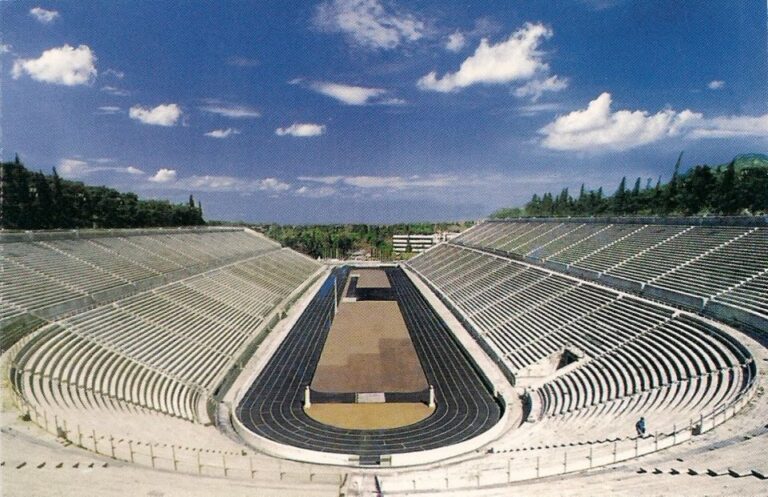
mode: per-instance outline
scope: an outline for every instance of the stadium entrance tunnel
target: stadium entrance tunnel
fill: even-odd
[[[333,270],[251,385],[235,399],[233,417],[235,428],[245,441],[258,449],[285,458],[328,464],[405,466],[435,461],[472,450],[498,436],[505,405],[502,397],[494,397],[492,386],[440,317],[400,268],[382,268],[390,293],[394,301],[380,301],[396,305],[397,314],[386,314],[387,319],[401,318],[409,344],[401,343],[389,352],[400,353],[409,346],[414,350],[416,364],[398,365],[397,371],[410,372],[410,378],[384,378],[381,392],[361,392],[354,380],[337,382],[338,390],[330,393],[327,380],[321,392],[313,393],[318,366],[334,338],[328,336],[342,312],[340,306],[351,268],[341,267]],[[375,324],[376,316],[368,316],[369,329],[387,328],[390,323]],[[375,303],[367,300],[343,305],[356,306]],[[372,368],[390,374],[393,368]],[[330,371],[340,378],[343,371]],[[369,295],[376,295],[375,287]]]

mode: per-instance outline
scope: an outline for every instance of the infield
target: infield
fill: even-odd
[[[379,392],[414,392],[428,389],[428,383],[397,302],[393,301],[362,301],[340,304],[321,355],[311,386],[314,391],[342,393]]]
[[[305,412],[312,418],[322,423],[340,428],[363,430],[398,428],[413,424],[426,418],[435,411],[422,403],[390,403],[350,404],[330,403],[328,404],[315,404]]]

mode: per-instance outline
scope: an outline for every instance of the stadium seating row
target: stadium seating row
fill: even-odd
[[[19,281],[13,288],[30,292],[29,306],[35,306],[40,297],[65,298],[144,275],[179,269],[202,268],[202,264],[228,257],[246,257],[241,260],[57,320],[37,331],[14,358],[13,377],[16,389],[28,400],[54,413],[59,409],[90,411],[96,409],[135,411],[151,410],[193,421],[201,421],[200,404],[212,391],[241,352],[263,327],[265,317],[319,268],[317,263],[288,249],[274,249],[274,244],[251,234],[223,232],[205,236],[190,234],[30,243],[25,251],[18,247],[7,257],[9,266],[45,279],[49,286],[34,287],[35,280]],[[95,265],[102,249],[93,247],[110,247],[118,256]],[[71,257],[64,257],[55,250],[43,248],[44,243],[60,248],[73,245]],[[26,304],[20,292],[11,294],[19,307]],[[131,273],[136,268],[144,268],[144,272]],[[224,252],[212,257],[221,246]],[[62,260],[61,267],[53,262]],[[144,257],[144,252],[155,257]]]
[[[726,305],[756,316],[756,322],[749,318],[737,320],[747,324],[768,322],[768,256],[768,228],[753,226],[705,226],[514,221],[483,223],[467,231],[455,240],[456,244],[478,248],[537,262],[581,276],[586,276],[629,289],[642,290],[656,298],[672,295],[671,301],[701,310],[710,302]],[[715,315],[719,318],[728,320],[730,315]],[[674,298],[675,293],[684,296],[682,300]]]
[[[216,231],[174,234],[164,233],[109,237],[43,240],[32,242],[17,242],[3,243],[0,258],[3,274],[3,305],[0,309],[0,319],[28,312],[32,312],[50,318],[68,311],[82,309],[105,300],[98,297],[109,292],[119,296],[121,291],[129,293],[166,283],[172,274],[183,277],[280,247],[274,241],[242,231]]]
[[[731,402],[750,386],[756,374],[755,364],[749,352],[725,333],[707,322],[678,311],[551,271],[480,250],[448,243],[440,245],[409,261],[408,265],[438,290],[478,333],[498,359],[516,376],[524,375],[527,369],[565,350],[576,351],[581,357],[577,364],[561,372],[551,371],[532,392],[536,418],[588,417],[630,412],[667,411],[688,415]],[[513,228],[503,224],[500,229],[508,239]],[[550,230],[565,230],[549,223]]]

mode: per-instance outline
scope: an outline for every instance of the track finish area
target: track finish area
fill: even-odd
[[[345,267],[334,270],[307,307],[302,315],[237,406],[234,415],[253,433],[279,443],[321,452],[360,455],[361,463],[377,461],[380,456],[433,449],[468,440],[490,429],[500,419],[501,409],[448,328],[400,268],[387,268],[386,272],[399,304],[414,346],[428,381],[435,389],[437,406],[432,416],[405,427],[375,430],[344,429],[323,424],[306,415],[302,405],[305,386],[310,384],[331,324],[334,308],[334,279],[338,278],[338,298],[350,269]]]

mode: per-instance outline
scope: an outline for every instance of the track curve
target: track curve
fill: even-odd
[[[428,381],[435,387],[437,406],[433,414],[420,422],[399,428],[376,430],[356,430],[339,428],[323,424],[306,415],[302,406],[304,387],[310,384],[330,327],[334,303],[333,278],[339,278],[339,288],[348,275],[350,268],[344,267],[333,271],[273,356],[238,404],[234,413],[249,431],[276,442],[316,451],[358,455],[362,458],[433,449],[461,442],[477,436],[492,427],[500,419],[501,409],[446,325],[429,305],[401,269],[389,267],[386,271]]]

